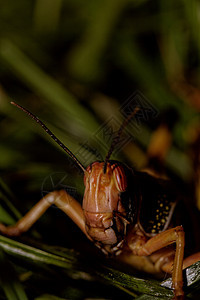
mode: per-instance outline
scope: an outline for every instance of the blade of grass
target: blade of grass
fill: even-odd
[[[109,40],[112,32],[121,13],[129,0],[124,1],[120,0],[114,0],[109,1],[96,1],[95,10],[93,5],[91,13],[90,9],[88,13],[92,15],[88,24],[81,42],[72,49],[71,55],[68,59],[69,67],[70,71],[75,77],[80,79],[84,82],[96,80],[97,78],[102,77],[102,66],[101,62],[100,62]]]
[[[122,289],[128,294],[135,296],[135,293],[151,295],[151,296],[160,297],[164,299],[171,297],[173,294],[172,290],[165,287],[170,287],[170,279],[166,280],[161,286],[159,281],[139,278],[107,266],[101,261],[92,261],[87,258],[82,259],[79,254],[64,248],[64,252],[60,251],[60,255],[55,254],[14,241],[6,237],[0,236],[0,247],[7,253],[14,256],[33,261],[37,264],[46,264],[59,267],[67,271],[68,275],[71,275],[74,279],[74,273],[79,274],[79,278],[85,278],[83,275],[83,269],[85,273],[96,275],[101,278],[106,282],[118,288]],[[186,274],[188,285],[185,292],[190,291],[200,287],[200,261],[186,269]]]
[[[138,46],[136,42],[129,41],[125,43],[124,40],[129,40],[128,37],[122,37],[122,40],[119,41],[120,46],[118,50],[118,62],[121,67],[126,69],[126,70],[132,77],[136,79],[147,93],[149,98],[158,109],[162,110],[169,106],[176,108],[180,115],[179,124],[180,127],[189,121],[198,113],[188,105],[182,101],[167,88],[166,84],[162,77],[158,68],[152,64],[152,62],[147,59]],[[162,98],[162,101],[159,100]]]
[[[28,299],[24,290],[22,286],[17,277],[17,275],[14,268],[13,267],[6,258],[2,250],[0,250],[0,268],[1,270],[0,275],[0,279],[2,284],[2,288],[3,288],[8,300],[28,300]]]
[[[107,280],[112,284],[117,287],[117,286],[121,286],[131,291],[133,291],[142,294],[144,293],[150,295],[159,297],[163,297],[163,299],[169,299],[169,297],[173,296],[173,292],[171,290],[162,288],[159,281],[140,278],[130,275],[114,269],[103,266],[103,272],[101,272],[97,271],[97,274]]]
[[[23,216],[21,214],[15,207],[12,203],[10,199],[14,199],[14,196],[8,187],[0,177],[0,198],[5,204],[9,209],[11,211],[15,218],[14,218],[10,215],[9,214],[9,219],[7,224],[11,224],[8,222],[15,222],[17,218],[18,219],[19,219]],[[5,211],[5,214],[8,215],[8,213],[9,212]],[[4,222],[3,219],[0,220],[3,222]],[[2,215],[3,217],[4,218],[6,216]],[[4,210],[3,207],[2,209]]]
[[[15,219],[0,205],[0,221],[1,223],[5,223],[7,225],[11,225],[15,223]],[[1,195],[0,198],[2,199]]]
[[[143,295],[135,299],[138,300],[158,300],[167,299],[165,298],[157,297],[149,295]]]
[[[45,294],[43,295],[42,295],[34,299],[35,300],[69,300],[66,298],[61,298],[53,295]]]
[[[169,297],[172,293],[171,291],[165,288],[160,286],[159,282],[137,278],[114,269],[99,265],[97,261],[91,264],[91,262],[85,261],[84,262],[78,261],[78,255],[74,252],[72,252],[65,248],[65,255],[59,256],[18,242],[10,239],[6,237],[0,236],[0,247],[7,253],[19,257],[23,257],[23,259],[34,260],[34,262],[40,264],[40,263],[47,264],[59,267],[68,271],[69,275],[73,276],[76,271],[81,277],[83,272],[80,272],[81,268],[85,272],[91,274],[96,274],[96,275],[112,285],[123,290],[128,294],[135,296],[135,292],[141,293],[145,292],[149,294]]]
[[[76,257],[71,252],[66,250],[66,252],[65,257],[60,256],[52,254],[42,250],[23,244],[3,236],[0,236],[0,248],[1,248],[7,253],[16,256],[23,257],[30,260],[34,260],[35,262],[48,264],[64,268],[65,269],[69,269],[73,268],[73,267],[77,261]]]
[[[186,18],[188,22],[187,25],[189,25],[189,32],[198,50],[197,52],[198,58],[199,59],[200,41],[199,34],[199,30],[200,22],[198,13],[200,8],[200,6],[199,1],[193,0],[189,2],[189,1],[184,0],[183,2],[184,4],[185,14],[185,18]]]
[[[67,271],[67,274],[73,278],[77,274],[76,278],[89,279],[92,272],[94,275],[94,268],[92,271],[89,266],[86,271],[85,264],[81,265],[78,261],[78,254],[67,249],[64,249],[64,253],[61,254],[63,256],[50,253],[46,251],[35,248],[18,242],[8,238],[0,235],[0,247],[7,253],[16,257],[22,258],[26,260],[34,261],[35,264],[46,264],[54,266],[59,267]],[[121,289],[128,294],[136,295],[130,291],[117,283],[113,283],[113,285]],[[84,270],[84,274],[83,274],[82,270]],[[103,277],[103,274],[100,276]]]
[[[15,45],[11,41],[7,40],[1,40],[0,52],[0,56],[3,60],[9,66],[13,73],[17,76],[26,84],[36,93],[48,100],[53,106],[65,111],[68,112],[68,117],[70,121],[74,123],[74,120],[76,120],[76,126],[80,125],[79,126],[80,131],[87,136],[88,133],[91,133],[91,129],[97,129],[99,125],[95,119],[90,112],[81,105],[79,103],[76,98],[65,89],[55,80],[48,75],[38,66],[30,59]]]
[[[34,25],[36,32],[43,34],[54,33],[58,24],[62,6],[62,0],[53,1],[45,0],[40,0],[35,2],[34,17]],[[51,18],[48,17],[51,16]]]

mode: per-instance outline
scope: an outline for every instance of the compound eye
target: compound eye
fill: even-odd
[[[118,190],[118,191],[123,192],[126,190],[127,186],[127,180],[125,172],[123,167],[122,166],[118,166],[114,168],[113,173],[115,183]]]

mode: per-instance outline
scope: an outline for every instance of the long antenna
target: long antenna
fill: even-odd
[[[17,107],[27,114],[30,117],[39,124],[54,141],[71,157],[82,170],[84,173],[86,170],[85,168],[81,163],[71,151],[55,136],[47,127],[39,118],[29,111],[20,105],[14,102],[11,102],[11,104]]]
[[[136,107],[133,111],[123,122],[118,131],[117,135],[113,140],[109,150],[107,154],[105,159],[103,168],[103,172],[106,173],[107,164],[110,157],[113,151],[115,146],[117,145],[115,144],[118,144],[122,133],[124,129],[128,124],[133,117],[140,109],[139,107]]]

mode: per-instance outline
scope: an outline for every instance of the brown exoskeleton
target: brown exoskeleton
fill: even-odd
[[[11,236],[16,236],[28,230],[53,203],[62,210],[76,223],[86,236],[98,246],[105,253],[117,256],[122,260],[131,264],[136,265],[142,270],[154,273],[159,270],[172,274],[172,279],[175,299],[183,299],[183,282],[182,269],[185,268],[200,259],[200,252],[184,259],[184,248],[185,240],[184,231],[182,226],[172,227],[171,222],[174,210],[177,200],[177,195],[171,185],[169,180],[159,178],[144,172],[135,172],[124,164],[117,161],[113,161],[109,159],[114,147],[113,142],[104,162],[97,161],[85,168],[68,148],[58,139],[54,135],[39,119],[30,112],[16,103],[11,102],[16,106],[25,112],[43,127],[43,128],[70,156],[82,170],[84,174],[85,191],[82,206],[64,190],[54,191],[48,194],[43,198],[21,219],[13,226],[7,226],[0,224],[0,231],[4,234]],[[120,129],[118,135],[118,139],[126,123],[130,120],[125,120]],[[148,264],[144,259],[138,260],[138,257],[148,257]],[[139,110],[136,108],[132,115],[129,119]],[[168,246],[175,243],[175,249]]]

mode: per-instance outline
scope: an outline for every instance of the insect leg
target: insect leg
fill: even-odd
[[[200,252],[198,252],[184,259],[183,264],[183,269],[187,268],[188,267],[198,261],[200,261]]]
[[[39,201],[31,210],[14,225],[10,226],[6,226],[0,223],[0,232],[6,235],[13,236],[17,236],[24,232],[26,232],[45,212],[52,204],[54,204],[68,215],[84,233],[88,236],[86,232],[85,226],[85,222],[82,208],[80,204],[64,190],[55,191],[48,194]]]
[[[173,243],[176,243],[176,248],[174,261],[173,266],[172,277],[173,287],[175,291],[175,295],[178,296],[182,296],[183,294],[183,289],[182,291],[183,283],[183,277],[182,273],[183,261],[184,251],[185,239],[185,235],[182,226],[177,226],[177,227],[164,231],[148,240],[145,244],[138,249],[137,254],[137,255],[141,255],[145,256],[150,255],[156,251]]]
[[[192,255],[185,258],[183,262],[183,269],[184,269],[199,261],[200,261],[200,252],[196,252],[198,253],[192,254]],[[165,264],[162,266],[162,270],[168,273],[172,273],[173,261],[169,261],[169,262]]]

